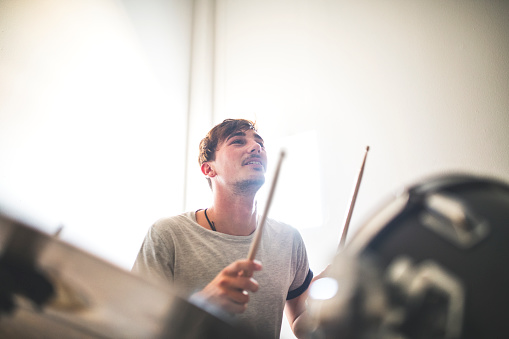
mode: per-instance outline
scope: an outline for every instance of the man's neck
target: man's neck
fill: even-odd
[[[219,194],[216,192],[212,206],[207,211],[211,220],[213,221],[218,232],[235,235],[249,235],[255,231],[257,222],[257,212],[255,194],[236,195],[232,194]]]

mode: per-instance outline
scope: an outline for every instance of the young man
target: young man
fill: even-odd
[[[286,314],[294,332],[298,332],[299,318],[304,318],[306,293],[313,276],[309,266],[305,247],[299,232],[290,226],[267,218],[260,245],[255,261],[246,260],[259,216],[256,206],[255,195],[264,182],[267,164],[267,158],[263,140],[258,134],[253,122],[241,119],[227,119],[212,129],[200,143],[199,163],[212,191],[214,203],[206,209],[184,213],[178,216],[159,220],[148,231],[133,268],[134,272],[147,276],[166,279],[185,293],[187,297],[213,305],[251,325],[260,338],[279,338],[283,311],[286,305]]]

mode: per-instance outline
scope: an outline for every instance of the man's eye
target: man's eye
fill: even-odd
[[[236,139],[232,141],[232,144],[241,144],[244,142],[240,139]]]

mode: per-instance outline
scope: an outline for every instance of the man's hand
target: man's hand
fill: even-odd
[[[322,278],[326,277],[330,269],[330,263],[322,272],[315,276],[313,278],[311,283],[312,283],[317,280]]]
[[[200,298],[204,301],[212,303],[229,313],[241,313],[246,310],[249,299],[248,292],[256,292],[258,289],[258,283],[252,278],[254,271],[260,271],[263,267],[258,261],[244,260],[238,260],[226,267],[201,291],[196,293],[196,296]]]

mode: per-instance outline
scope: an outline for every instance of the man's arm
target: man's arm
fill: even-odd
[[[312,279],[311,283],[307,290],[299,296],[293,299],[286,301],[285,313],[290,324],[292,330],[294,334],[297,338],[302,339],[309,337],[309,336],[314,329],[314,325],[307,311],[306,307],[306,303],[311,286],[315,280],[317,280],[325,276],[327,272],[329,267],[327,265],[326,269]]]
[[[297,338],[306,338],[309,333],[311,326],[311,321],[308,314],[306,310],[306,302],[308,295],[309,287],[306,291],[299,296],[293,299],[286,301],[285,312],[290,325],[292,330],[294,334]]]

